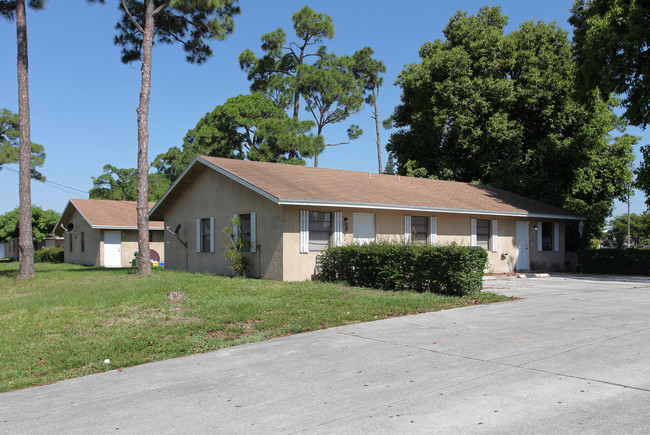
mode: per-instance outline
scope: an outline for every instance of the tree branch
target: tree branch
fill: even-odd
[[[144,36],[144,30],[131,13],[127,5],[125,0],[121,0],[121,3],[124,10],[130,19],[136,27],[140,33],[141,32]]]
[[[343,145],[348,144],[351,142],[349,141],[345,142],[344,142],[333,144],[325,144],[326,147],[335,146]]]
[[[169,6],[171,2],[172,1],[168,0],[153,10],[153,15],[159,14],[158,13]]]
[[[200,27],[194,22],[181,15],[178,15],[168,11],[164,11],[163,14],[168,16],[173,17],[185,22],[200,32],[202,37],[205,37],[205,32],[202,30],[208,26],[202,26]]]

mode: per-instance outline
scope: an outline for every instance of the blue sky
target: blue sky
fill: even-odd
[[[49,181],[77,189],[72,190],[48,183],[32,182],[32,204],[61,212],[70,198],[85,198],[92,185],[91,177],[100,175],[106,163],[120,167],[135,167],[137,156],[137,131],[136,116],[141,78],[139,64],[125,65],[120,62],[120,49],[113,45],[114,27],[119,18],[118,1],[107,0],[105,5],[89,5],[82,1],[57,1],[47,2],[45,11],[28,11],[31,123],[32,141],[45,145],[47,158],[42,170]],[[187,64],[180,46],[154,46],[150,117],[149,161],[172,146],[180,146],[184,136],[205,114],[231,97],[248,92],[249,84],[236,59],[247,47],[259,54],[260,36],[279,27],[292,36],[291,15],[305,5],[331,16],[337,35],[326,44],[336,55],[350,54],[365,46],[373,47],[376,58],[383,60],[387,68],[379,99],[380,118],[388,118],[399,101],[401,90],[392,83],[405,65],[418,61],[417,51],[424,42],[442,38],[442,30],[458,8],[474,14],[486,1],[457,1],[409,0],[295,1],[241,0],[242,14],[235,18],[236,31],[226,42],[213,42],[214,56],[202,66]],[[362,127],[364,135],[352,144],[329,148],[320,156],[319,167],[377,172],[377,162],[373,120],[369,109],[365,109],[338,127],[327,127],[324,133],[327,142],[338,142],[344,139],[347,126],[354,122]],[[555,21],[568,31],[572,30],[567,22],[572,1],[555,0],[537,1],[508,0],[488,5],[500,5],[509,18],[508,32],[517,28],[522,21],[532,20]],[[16,44],[15,22],[0,20],[0,48],[4,61],[0,70],[0,105],[17,113]],[[19,205],[17,165],[7,165],[0,173],[0,215]],[[645,211],[644,196],[638,191],[632,200],[632,211],[638,213]],[[639,144],[648,144],[650,135],[638,129],[629,128],[628,133],[646,137]],[[391,132],[381,129],[382,145],[386,144]],[[615,214],[626,212],[626,206],[618,203]]]

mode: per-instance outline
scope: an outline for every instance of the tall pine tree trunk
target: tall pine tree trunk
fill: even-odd
[[[20,270],[17,278],[22,279],[34,276],[34,249],[32,233],[31,188],[31,155],[30,116],[28,83],[28,62],[27,27],[25,5],[25,0],[16,0],[17,51],[17,64],[19,111],[19,258]]]
[[[319,159],[319,153],[316,153],[314,157],[314,167],[318,167]],[[318,125],[317,132],[317,136],[319,136],[321,135],[323,126],[322,125]]]
[[[382,174],[381,146],[380,131],[379,120],[377,99],[378,97],[378,92],[376,92],[376,88],[373,88],[373,109],[374,107],[373,117],[375,121],[376,131],[376,138],[378,158],[378,173]]]
[[[137,110],[138,128],[138,166],[137,209],[138,243],[139,260],[138,275],[151,275],[151,267],[149,246],[148,189],[148,174],[149,170],[148,159],[148,118],[150,98],[151,82],[152,52],[154,33],[154,0],[146,0],[142,51],[142,79],[139,106]]]

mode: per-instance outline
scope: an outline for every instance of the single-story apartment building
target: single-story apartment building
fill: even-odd
[[[161,220],[176,231],[165,232],[166,268],[227,275],[232,273],[229,262],[225,257],[225,237],[223,229],[232,225],[232,217],[238,217],[240,224],[237,232],[247,244],[246,255],[249,261],[249,275],[266,279],[293,281],[312,279],[316,272],[317,257],[329,246],[376,241],[394,241],[442,245],[452,243],[484,247],[489,253],[490,270],[499,273],[530,270],[541,271],[563,270],[565,263],[565,221],[585,218],[556,207],[495,188],[475,184],[292,165],[197,156],[150,211],[150,219]]]
[[[69,263],[110,267],[126,267],[131,266],[138,248],[137,227],[137,213],[135,201],[122,201],[91,199],[71,199],[66,206],[55,228],[55,233],[64,235],[64,262]],[[149,221],[149,236],[151,259],[155,261],[164,261],[164,243],[163,238],[164,226],[162,221]],[[150,202],[149,209],[155,204]]]

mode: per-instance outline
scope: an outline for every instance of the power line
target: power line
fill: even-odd
[[[80,192],[86,194],[90,192],[79,189],[68,186],[58,183],[45,179],[47,180],[35,180],[43,183],[48,184],[57,189],[63,191],[69,191]],[[4,169],[8,170],[17,174],[19,174],[18,170],[2,165],[0,165],[0,171]]]

